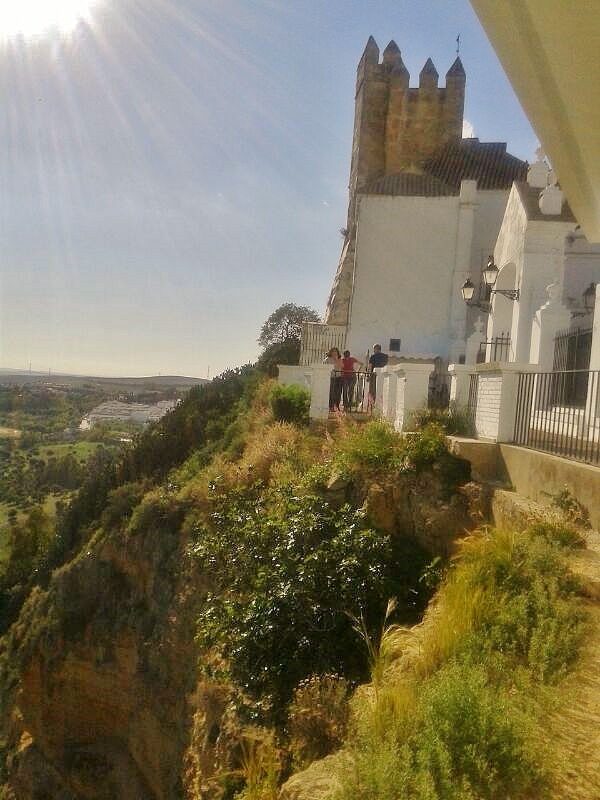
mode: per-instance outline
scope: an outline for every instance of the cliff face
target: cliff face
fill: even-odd
[[[243,725],[232,709],[233,686],[199,676],[195,628],[209,575],[199,573],[186,552],[185,518],[190,502],[156,489],[153,500],[143,502],[128,520],[110,530],[99,528],[81,554],[54,574],[47,589],[35,589],[2,644],[0,667],[4,745],[7,753],[7,797],[13,800],[165,800],[220,797],[219,774],[234,774],[239,765],[239,735]],[[444,553],[468,524],[467,501],[460,495],[446,498],[437,477],[428,475],[404,485],[383,482],[345,489],[361,495],[351,500],[363,506],[377,527],[398,536],[414,536],[433,552]]]
[[[16,798],[175,798],[181,794],[179,774],[189,715],[187,700],[195,679],[193,637],[194,603],[185,569],[184,545],[172,520],[142,532],[100,534],[77,559],[55,574],[47,591],[33,593],[4,643],[4,699],[10,787]]]

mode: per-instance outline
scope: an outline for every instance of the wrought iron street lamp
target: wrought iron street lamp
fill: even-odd
[[[596,284],[593,281],[582,294],[583,306],[580,310],[572,312],[572,317],[579,317],[586,316],[593,312],[595,307],[596,293]]]
[[[486,299],[493,294],[499,294],[513,301],[518,301],[520,297],[520,293],[519,289],[497,289],[493,288],[497,280],[499,272],[498,268],[495,264],[491,255],[485,268],[482,272],[482,280],[480,284],[479,295],[481,295],[481,289],[483,286]],[[468,277],[461,288],[462,298],[467,305],[481,308],[489,311],[490,304],[487,299],[483,302],[480,300],[473,303],[473,297],[475,293],[476,287]]]

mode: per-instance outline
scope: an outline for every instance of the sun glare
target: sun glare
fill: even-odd
[[[92,6],[99,0],[4,0],[0,5],[0,37],[22,36],[27,37],[42,35],[46,32],[53,30],[68,33],[76,26],[79,21],[88,19]]]

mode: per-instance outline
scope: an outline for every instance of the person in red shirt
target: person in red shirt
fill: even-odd
[[[351,356],[350,351],[345,349],[342,360],[342,381],[343,403],[345,411],[350,410],[354,402],[354,391],[356,380],[355,365],[360,364],[359,360]]]

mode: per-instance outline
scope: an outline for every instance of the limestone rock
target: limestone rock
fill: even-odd
[[[333,800],[340,787],[338,772],[348,760],[348,755],[341,751],[313,763],[306,769],[291,776],[281,788],[278,800]]]

